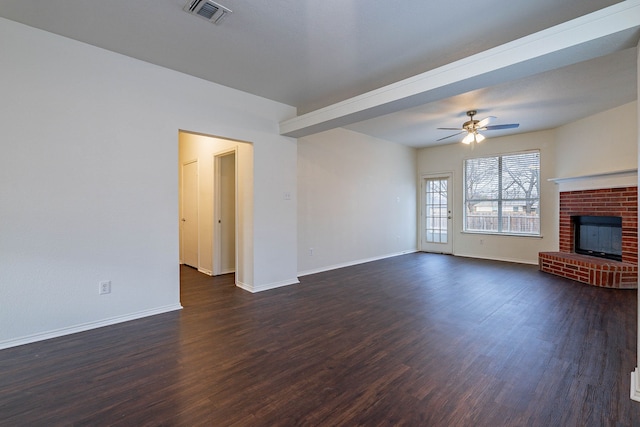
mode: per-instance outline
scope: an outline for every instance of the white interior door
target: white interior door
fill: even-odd
[[[214,163],[215,173],[215,187],[215,204],[214,208],[215,216],[214,249],[214,275],[226,274],[235,272],[236,266],[236,153],[233,151],[216,155]]]
[[[181,244],[182,262],[187,265],[197,268],[199,267],[198,240],[199,236],[198,223],[198,164],[196,160],[188,163],[183,164],[182,173],[182,212],[181,225],[182,235]]]
[[[421,250],[428,252],[446,253],[450,255],[453,251],[452,236],[453,215],[452,208],[453,193],[452,180],[452,173],[448,173],[435,176],[427,176],[423,177],[422,187],[421,232]]]
[[[235,153],[220,157],[220,222],[220,274],[225,274],[235,272],[235,242],[236,238],[235,207],[235,190],[236,186],[235,181]]]

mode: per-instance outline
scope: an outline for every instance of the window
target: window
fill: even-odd
[[[524,235],[540,235],[540,213],[539,184],[540,158],[539,151],[470,159],[465,160],[465,208],[464,231]]]

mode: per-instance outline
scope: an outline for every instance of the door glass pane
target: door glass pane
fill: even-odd
[[[426,202],[425,211],[425,238],[427,243],[448,243],[448,238],[447,222],[448,216],[447,193],[448,189],[447,187],[448,179],[427,179],[425,187],[426,191],[425,198]]]

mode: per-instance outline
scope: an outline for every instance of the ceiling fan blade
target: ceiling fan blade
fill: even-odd
[[[492,116],[488,116],[477,123],[476,128],[478,128],[478,129],[486,127],[492,120],[496,118],[497,117]]]
[[[459,127],[452,128],[448,127],[440,127],[436,129],[443,130],[456,130],[460,131],[462,129]]]
[[[461,131],[459,132],[458,132],[454,134],[449,135],[439,139],[436,141],[439,141],[450,138],[451,137],[456,136],[460,134],[467,132],[465,131]]]
[[[483,129],[488,130],[496,130],[507,129],[518,128],[519,126],[519,124],[505,124],[501,125],[495,125],[487,126]]]

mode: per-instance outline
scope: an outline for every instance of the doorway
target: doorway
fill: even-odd
[[[420,251],[433,252],[449,254],[453,253],[452,230],[453,221],[452,202],[453,197],[452,177],[452,173],[443,173],[443,174],[423,176],[421,188],[422,201],[421,218],[421,225]]]
[[[197,255],[193,266],[200,272],[208,275],[234,273],[237,286],[250,289],[253,281],[252,268],[252,249],[253,233],[250,225],[253,221],[253,145],[249,142],[234,140],[181,130],[178,136],[178,182],[179,196],[178,200],[179,240],[179,250],[180,262],[185,264],[183,254],[184,230],[183,219],[184,182],[183,165],[197,161]],[[217,238],[223,235],[227,237],[223,239],[227,244],[216,250]],[[230,217],[220,216],[215,207],[223,204],[232,210],[226,209],[221,213]],[[218,218],[227,226],[217,230]],[[223,182],[222,188],[220,192],[215,186]],[[216,260],[217,253],[224,254],[223,258]],[[216,167],[216,156],[218,156],[220,164]],[[219,194],[223,201],[215,201]],[[216,178],[218,171],[220,176]]]
[[[236,225],[237,200],[236,195],[236,148],[222,152],[214,154],[214,223],[213,275],[218,275],[234,273],[236,268],[236,242],[237,238]]]

